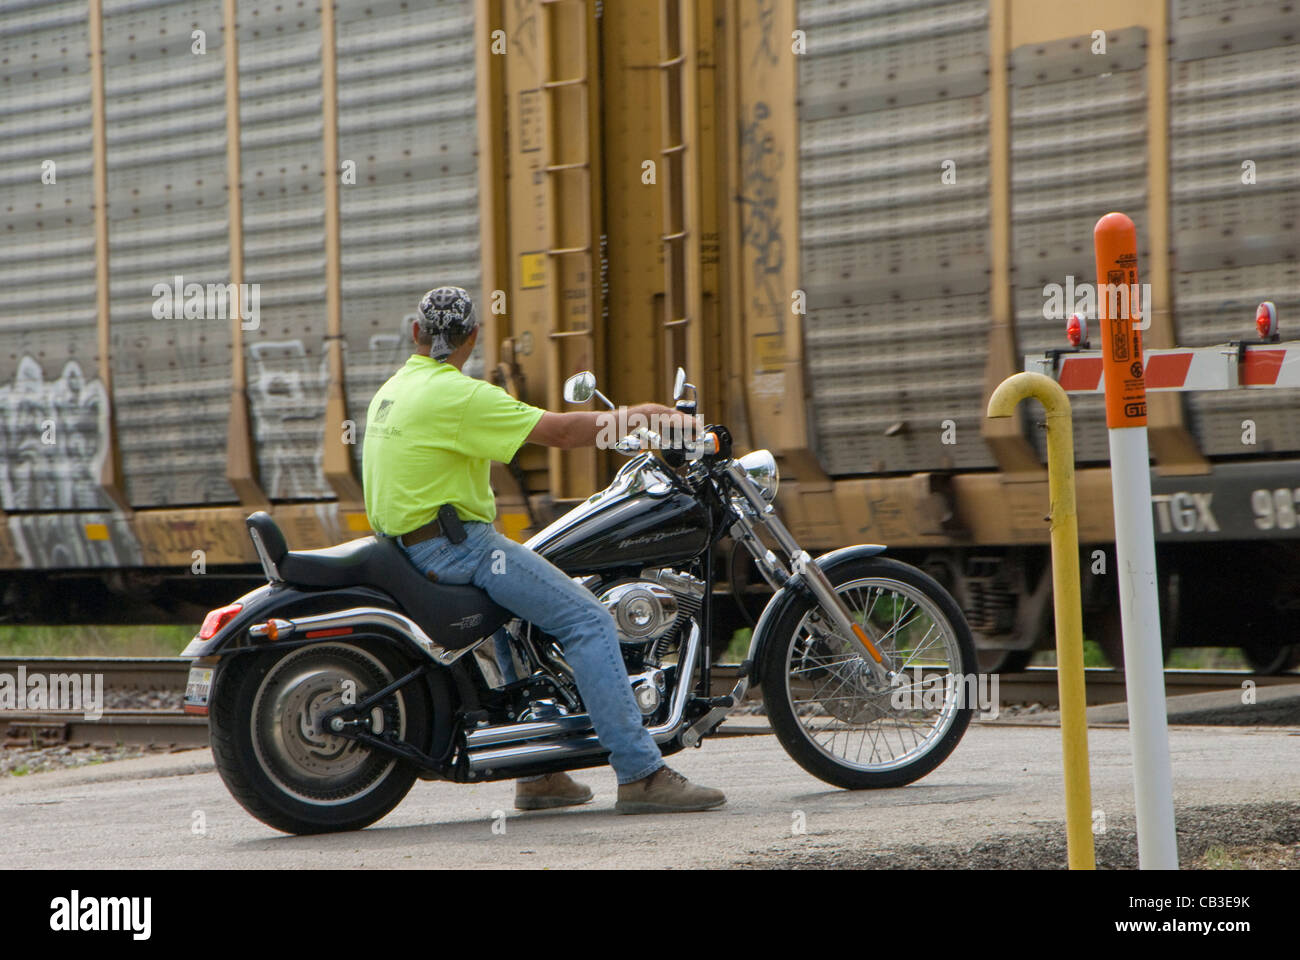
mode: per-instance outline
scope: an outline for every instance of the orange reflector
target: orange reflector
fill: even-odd
[[[865,647],[873,659],[878,663],[882,663],[882,658],[879,652],[869,639],[861,626],[853,623],[852,628],[855,634]]]
[[[94,541],[108,541],[110,537],[108,526],[103,523],[85,523],[84,530],[87,540]]]
[[[324,629],[320,630],[310,631],[304,634],[305,638],[315,638],[339,636],[353,634],[353,628],[349,627],[342,627],[340,628]]]

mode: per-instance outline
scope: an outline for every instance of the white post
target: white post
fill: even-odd
[[[1151,502],[1145,381],[1140,328],[1140,309],[1151,307],[1134,303],[1138,289],[1136,229],[1131,219],[1121,213],[1109,213],[1098,221],[1094,233],[1098,288],[1099,335],[1103,346],[1103,363],[1116,539],[1116,562],[1121,612],[1129,721],[1134,774],[1140,869],[1178,869],[1173,804]]]
[[[1143,426],[1109,430],[1112,487],[1116,533],[1116,558],[1123,636],[1126,689],[1134,771],[1139,867],[1143,869],[1178,869],[1178,859],[1172,797],[1172,776],[1169,749],[1151,501],[1147,429]]]

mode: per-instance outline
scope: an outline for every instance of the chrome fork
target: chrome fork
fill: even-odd
[[[799,545],[777,515],[774,507],[762,498],[740,464],[733,460],[727,467],[728,474],[754,511],[756,519],[771,533],[791,561],[789,571],[772,551],[764,548],[747,517],[739,517],[733,527],[739,527],[738,537],[750,551],[764,576],[771,585],[779,589],[792,574],[800,578],[829,617],[838,633],[861,652],[862,657],[878,681],[889,684],[896,674],[895,663],[887,651],[879,649],[853,620],[847,608],[820,567]]]

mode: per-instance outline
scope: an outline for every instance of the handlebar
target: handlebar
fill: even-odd
[[[719,435],[712,431],[707,431],[694,438],[681,437],[681,431],[675,429],[670,432],[666,442],[663,436],[645,427],[640,427],[616,443],[617,451],[628,456],[652,449],[683,452],[689,460],[696,460],[700,457],[718,453],[722,445]]]

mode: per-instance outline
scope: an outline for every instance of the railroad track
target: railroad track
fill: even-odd
[[[1300,674],[1286,674],[1274,676],[1257,675],[1248,671],[1222,671],[1191,669],[1167,669],[1164,673],[1166,696],[1174,696],[1241,689],[1244,681],[1252,681],[1257,687],[1300,683]],[[1015,673],[1002,674],[999,678],[999,697],[1003,704],[1039,703],[1053,708],[1059,705],[1056,668],[1042,667]],[[1122,671],[1105,668],[1086,668],[1085,673],[1086,698],[1089,706],[1126,701],[1125,676]]]
[[[75,657],[37,657],[1,656],[0,661],[0,673],[16,676],[19,668],[24,667],[28,675],[39,673],[48,675],[69,673],[86,674],[103,674],[105,691],[183,690],[191,661],[177,657],[106,657],[97,658]]]
[[[0,743],[22,743],[86,745],[145,745],[169,747],[197,747],[207,745],[207,718],[188,716],[178,711],[107,709],[99,719],[88,719],[80,712],[0,710]],[[16,678],[21,667],[28,674],[103,674],[105,696],[117,691],[183,690],[191,661],[178,658],[0,657],[0,673]],[[1248,679],[1258,686],[1300,683],[1300,675],[1261,676],[1242,671],[1166,670],[1165,686],[1169,696],[1237,689]],[[998,699],[1003,705],[1038,703],[1050,708],[1057,705],[1056,669],[1044,667],[999,676]],[[1085,671],[1088,705],[1120,702],[1125,699],[1124,673],[1112,669],[1092,668]],[[713,695],[729,693],[738,676],[738,665],[720,664],[712,669]]]
[[[182,748],[208,745],[207,718],[186,715],[178,710],[122,709],[102,704],[102,716],[89,719],[83,711],[35,710],[0,710],[0,745],[143,746]],[[9,675],[16,683],[20,676],[102,675],[105,700],[116,694],[155,691],[183,691],[191,661],[181,658],[4,657],[0,657],[0,675]]]
[[[1244,671],[1221,671],[1190,669],[1167,669],[1164,676],[1167,696],[1211,692],[1241,688],[1243,681],[1252,681],[1258,686],[1300,683],[1300,674],[1287,674],[1276,676],[1263,676]],[[999,702],[1005,705],[1038,703],[1051,707],[1058,706],[1057,670],[1051,667],[1039,667],[1020,672],[999,674],[998,679]],[[1084,671],[1088,706],[1122,702],[1126,699],[1124,672],[1109,668],[1089,668]],[[738,667],[734,665],[715,665],[712,672],[713,695],[719,695],[729,691],[738,675]]]
[[[112,747],[121,746],[145,746],[167,748],[205,747],[208,743],[207,719],[171,710],[114,710],[92,719],[77,711],[0,712],[0,744],[51,746],[59,745]]]

